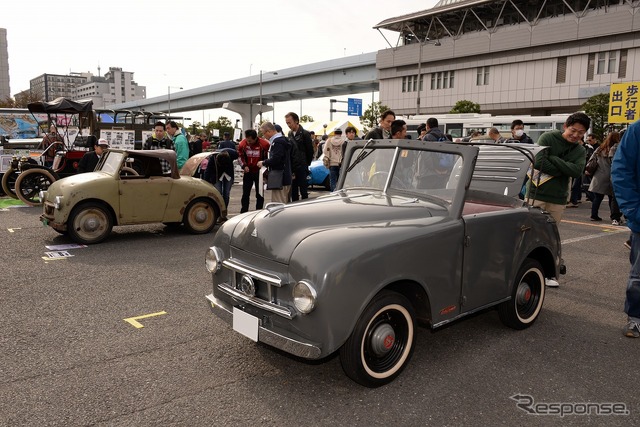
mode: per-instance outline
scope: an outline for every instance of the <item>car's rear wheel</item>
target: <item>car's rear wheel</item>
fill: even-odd
[[[377,387],[387,384],[397,377],[408,363],[413,352],[415,341],[416,318],[414,308],[408,299],[402,295],[392,291],[381,291],[368,305],[359,318],[351,335],[340,350],[340,359],[344,372],[352,379],[362,385],[369,387]]]
[[[113,225],[112,218],[107,208],[100,203],[92,202],[88,202],[74,208],[69,218],[67,225],[68,235],[76,242],[82,244],[94,244],[102,242],[111,232]]]
[[[524,329],[532,325],[537,318],[541,310],[543,304],[545,293],[545,278],[543,269],[539,262],[533,259],[527,258],[519,269],[513,288],[511,299],[502,303],[498,306],[498,310],[501,321],[507,326],[516,329]]]
[[[189,232],[195,234],[204,234],[212,231],[215,226],[217,219],[217,215],[212,202],[204,199],[198,199],[191,202],[184,213],[183,222]]]
[[[3,175],[1,183],[2,188],[5,194],[11,198],[18,199],[17,195],[15,191],[15,184],[17,179],[19,175],[18,171],[10,167]]]
[[[18,177],[15,183],[15,191],[18,198],[25,203],[29,205],[34,206],[42,204],[39,194],[41,190],[46,191],[52,183],[56,181],[56,178],[48,170],[35,168],[37,169],[29,169],[21,173]]]

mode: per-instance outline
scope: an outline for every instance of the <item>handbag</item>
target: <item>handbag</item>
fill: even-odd
[[[269,170],[267,175],[267,179],[266,190],[279,190],[283,188],[283,170]]]
[[[586,164],[585,169],[586,174],[590,176],[593,176],[596,171],[598,167],[598,150],[596,150]]]

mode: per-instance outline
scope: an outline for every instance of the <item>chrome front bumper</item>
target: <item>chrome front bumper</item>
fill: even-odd
[[[291,338],[282,335],[272,331],[260,325],[258,327],[258,341],[299,357],[310,359],[316,359],[320,358],[321,350],[318,346],[301,342]],[[233,307],[229,304],[214,297],[213,293],[205,296],[208,301],[210,309],[215,315],[233,327]]]

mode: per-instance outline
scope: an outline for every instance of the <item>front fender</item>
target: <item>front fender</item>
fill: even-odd
[[[440,223],[427,226],[423,223],[384,225],[377,227],[353,227],[317,233],[306,238],[295,250],[289,267],[291,276],[296,281],[305,279],[314,284],[317,294],[316,309],[308,315],[300,315],[295,320],[300,333],[312,341],[321,343],[323,356],[329,355],[343,345],[350,335],[359,317],[367,305],[381,290],[398,283],[414,282],[423,290],[430,302],[429,312],[433,312],[433,306],[446,306],[458,302],[460,290],[460,268],[456,261],[441,263],[444,254],[452,260],[462,260],[462,226],[453,221],[440,218]],[[430,313],[418,313],[418,317],[428,317]],[[431,246],[425,243],[432,240],[439,242]],[[318,247],[325,248],[324,252],[318,253]]]

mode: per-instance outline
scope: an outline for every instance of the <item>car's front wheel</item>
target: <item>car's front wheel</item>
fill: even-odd
[[[524,329],[532,325],[537,318],[541,310],[543,304],[545,293],[545,278],[543,269],[539,262],[533,259],[527,258],[519,269],[513,288],[511,299],[502,303],[498,306],[498,310],[501,321],[507,326],[516,329]]]
[[[408,363],[413,352],[415,341],[416,318],[414,308],[408,299],[399,293],[388,291],[383,291],[375,296],[360,316],[350,337],[340,349],[340,359],[344,372],[352,379],[362,385],[369,387],[377,387],[387,384],[397,377]]]
[[[210,232],[215,226],[217,219],[216,211],[211,201],[202,199],[195,200],[188,206],[183,218],[183,223],[189,232],[195,234],[204,234]]]
[[[90,202],[78,206],[74,208],[69,218],[67,225],[67,231],[72,240],[81,244],[94,244],[102,242],[111,232],[113,225],[112,218],[106,207],[100,203]]]

